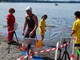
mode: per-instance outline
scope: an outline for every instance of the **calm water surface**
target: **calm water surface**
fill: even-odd
[[[18,23],[18,30],[16,31],[18,38],[22,40],[23,38],[22,33],[21,35],[23,24],[24,26],[25,14],[26,14],[25,9],[27,6],[31,6],[33,10],[33,13],[37,15],[39,22],[41,17],[41,16],[45,14],[49,15],[48,16],[48,17],[47,21],[46,19],[47,25],[57,26],[53,28],[47,28],[47,30],[45,36],[45,41],[50,40],[50,44],[53,43],[58,42],[56,41],[60,40],[61,37],[70,37],[71,28],[73,23],[75,20],[74,16],[74,12],[80,10],[80,4],[76,3],[59,3],[58,6],[55,6],[55,3],[0,3],[0,26],[1,26],[6,25],[6,16],[8,13],[8,9],[12,7],[13,8],[15,8],[16,12],[15,14],[14,14],[16,18],[16,22]],[[1,30],[4,34],[1,35],[7,35],[7,29],[2,28],[0,27],[0,32]],[[39,40],[40,38],[40,37],[37,30],[37,36]]]

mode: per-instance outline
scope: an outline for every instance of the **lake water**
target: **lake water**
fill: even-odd
[[[49,15],[48,16],[48,19],[46,21],[47,25],[57,26],[53,28],[48,28],[45,35],[45,41],[50,41],[50,43],[54,43],[58,41],[58,39],[59,41],[61,37],[70,37],[71,29],[72,25],[75,20],[74,16],[74,12],[80,10],[80,4],[78,3],[58,3],[58,6],[55,6],[55,3],[0,3],[0,26],[6,25],[6,16],[8,13],[8,9],[12,7],[13,8],[15,8],[16,12],[15,14],[14,14],[16,18],[16,22],[18,23],[18,30],[16,31],[18,38],[22,40],[23,38],[22,33],[21,35],[23,25],[24,25],[25,16],[26,14],[25,9],[27,6],[31,6],[33,10],[33,13],[37,15],[38,19],[39,22],[41,17],[41,16],[45,14]],[[0,32],[1,31],[4,33],[1,35],[7,35],[7,29],[6,28],[4,29],[5,28],[0,28]],[[40,38],[40,34],[39,36],[38,32],[37,30],[37,36],[39,40]]]

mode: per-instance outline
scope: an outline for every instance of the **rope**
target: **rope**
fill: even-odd
[[[20,57],[20,58],[16,60],[21,60],[22,58],[22,60],[28,57],[31,57],[31,54],[38,54],[47,52],[59,49],[60,48],[62,48],[66,46],[67,45],[69,45],[69,42],[68,42],[64,44],[61,45],[61,46],[54,48],[52,48],[48,49],[35,52],[32,52],[26,56],[22,57],[24,58]]]

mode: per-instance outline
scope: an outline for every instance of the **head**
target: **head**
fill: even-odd
[[[32,9],[29,5],[26,9],[26,13],[30,16],[32,15]]]
[[[15,13],[15,9],[14,8],[10,8],[9,11],[9,13],[14,14]]]
[[[76,19],[78,19],[79,18],[80,20],[80,11],[76,11],[74,14]]]
[[[43,15],[41,19],[46,20],[48,16],[46,14],[44,15]]]

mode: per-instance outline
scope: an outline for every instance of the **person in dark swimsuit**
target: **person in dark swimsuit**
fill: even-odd
[[[28,47],[29,43],[30,42],[27,42],[31,40],[25,39],[26,38],[36,38],[36,30],[38,26],[38,19],[36,15],[32,13],[32,9],[29,5],[26,9],[26,12],[27,14],[25,18],[25,21],[22,33],[23,37],[24,36],[24,40],[22,44],[22,49],[20,50],[25,50],[26,46],[25,45],[27,45]],[[27,26],[27,30],[25,34],[25,32]],[[34,43],[34,42],[33,41],[33,43]],[[24,46],[24,49],[23,47]]]
[[[26,21],[28,26],[27,32],[25,33],[24,38],[30,38],[28,37],[33,38],[35,38],[36,34],[36,29],[33,33],[31,37],[29,34],[34,28],[35,27],[35,23],[32,17],[34,16],[32,13],[32,16],[28,17],[25,18]]]
[[[32,9],[29,5],[26,9],[27,16],[25,18],[24,29],[23,27],[22,35],[24,35],[24,37],[29,38],[29,37],[34,38],[36,37],[36,30],[38,26],[38,20],[36,15],[32,13]],[[25,36],[24,34],[25,30],[27,25],[28,25],[27,32],[26,31]]]

